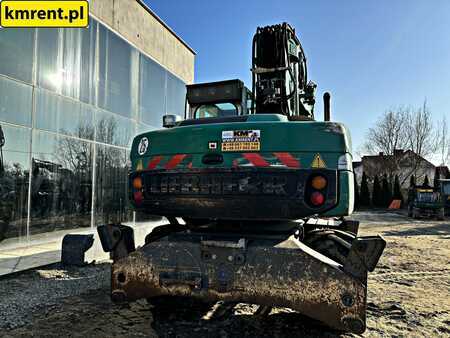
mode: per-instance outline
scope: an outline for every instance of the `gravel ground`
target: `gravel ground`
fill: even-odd
[[[30,323],[33,313],[38,313],[42,309],[49,308],[59,303],[62,298],[76,296],[84,292],[91,290],[96,290],[107,287],[109,283],[110,273],[110,264],[89,265],[82,268],[73,268],[69,270],[61,268],[58,264],[51,265],[44,268],[32,270],[17,274],[5,277],[0,277],[0,329],[6,330],[16,328],[24,325]]]
[[[255,315],[256,305],[239,304],[219,320],[210,317],[211,305],[185,300],[164,298],[155,300],[150,304],[143,300],[124,306],[113,305],[109,298],[109,264],[98,264],[78,269],[64,270],[57,266],[51,266],[0,279],[0,336],[5,337],[183,337],[337,337],[353,336],[331,330],[318,323],[286,308],[274,308],[268,316]],[[387,247],[377,269],[369,275],[367,320],[368,328],[364,336],[371,337],[421,337],[450,337],[450,245],[450,221],[439,222],[430,220],[413,221],[398,213],[376,212],[359,212],[354,217],[362,221],[361,235],[381,233],[387,241]]]

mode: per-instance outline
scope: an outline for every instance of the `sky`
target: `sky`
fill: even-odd
[[[332,120],[342,122],[348,126],[352,135],[354,153],[360,153],[368,129],[388,109],[404,105],[421,106],[425,99],[436,123],[445,115],[450,119],[450,16],[450,0],[380,0],[376,1],[290,0],[277,1],[261,0],[240,1],[236,0],[184,0],[146,0],[147,4],[180,36],[197,52],[195,67],[195,83],[240,78],[251,88],[251,41],[257,27],[286,21],[294,27],[301,41],[307,57],[309,78],[318,84],[316,111],[316,119],[321,120],[323,115],[322,95],[326,90],[332,93]]]

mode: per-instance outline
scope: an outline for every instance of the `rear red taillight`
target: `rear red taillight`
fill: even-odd
[[[141,204],[143,200],[143,193],[141,191],[137,191],[136,193],[135,191],[133,195],[134,199],[134,200],[136,204]]]
[[[312,193],[310,198],[311,204],[315,206],[319,206],[323,204],[325,202],[325,198],[323,194],[320,192],[317,191]]]

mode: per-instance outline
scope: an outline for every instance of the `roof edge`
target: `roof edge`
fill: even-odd
[[[161,24],[176,38],[190,51],[195,55],[197,55],[196,51],[191,47],[178,35],[154,12],[143,0],[135,0],[150,14]]]

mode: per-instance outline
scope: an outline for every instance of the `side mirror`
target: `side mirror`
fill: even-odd
[[[166,128],[170,128],[174,127],[177,123],[181,121],[183,119],[178,115],[173,115],[169,114],[163,116],[163,127]]]

